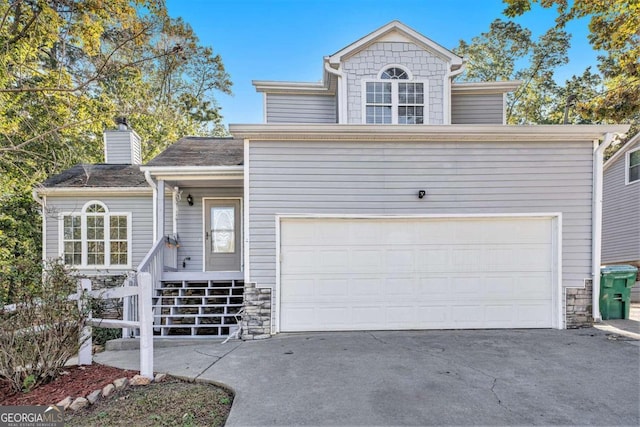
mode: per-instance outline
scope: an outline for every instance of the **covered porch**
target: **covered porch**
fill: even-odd
[[[146,272],[151,274],[153,286],[154,333],[164,337],[207,336],[226,337],[236,332],[244,300],[243,207],[244,193],[243,142],[225,138],[183,138],[140,169],[153,190],[153,218],[154,244],[129,279],[135,284],[137,273]],[[124,315],[135,321],[137,303],[132,299],[125,304]],[[130,336],[134,331],[126,331]]]

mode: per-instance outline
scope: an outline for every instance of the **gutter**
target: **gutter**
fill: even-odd
[[[602,322],[599,305],[600,285],[601,250],[602,238],[603,187],[603,165],[604,153],[607,148],[617,141],[618,133],[607,132],[602,143],[598,145],[598,140],[594,140],[593,169],[593,196],[592,219],[592,316],[595,322]]]
[[[341,69],[341,65],[339,65],[338,69],[334,69],[330,64],[328,60],[324,60],[324,67],[327,72],[338,77],[338,86],[337,90],[338,102],[338,123],[343,124],[347,122],[345,117],[346,113],[346,86],[343,71]]]

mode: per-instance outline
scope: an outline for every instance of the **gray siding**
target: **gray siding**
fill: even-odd
[[[153,219],[152,196],[150,192],[148,196],[110,196],[106,197],[96,196],[55,197],[50,195],[46,197],[47,206],[46,213],[46,243],[44,259],[59,257],[59,214],[66,213],[80,212],[85,204],[91,200],[97,200],[105,204],[110,212],[131,213],[131,234],[132,268],[136,267],[151,248],[153,237]],[[91,269],[90,271],[98,274],[107,272]],[[108,273],[116,273],[122,271],[109,269]],[[169,198],[167,202],[170,207],[171,202]],[[171,218],[170,208],[168,218]],[[89,272],[83,268],[82,272]]]
[[[135,132],[128,130],[123,131],[117,130],[110,130],[104,132],[105,156],[105,163],[116,164],[141,164],[141,150],[139,138]]]
[[[296,95],[274,94],[266,94],[266,123],[336,123],[336,97],[323,95]]]
[[[619,158],[604,172],[603,193],[602,263],[640,262],[640,181],[625,186],[626,154]],[[628,150],[640,146],[640,141],[631,146],[623,149]]]
[[[193,188],[185,187],[180,189],[182,192],[182,201],[178,203],[178,211],[177,215],[178,223],[178,231],[180,246],[178,249],[178,269],[181,271],[192,271],[199,272],[203,271],[203,205],[202,201],[203,197],[213,197],[222,198],[224,197],[243,198],[243,189],[239,187],[199,188]],[[194,205],[190,206],[186,203],[187,194],[191,194],[194,200]],[[182,263],[185,257],[191,257],[190,261],[186,261],[186,266],[183,270]]]
[[[275,214],[430,214],[563,212],[563,286],[581,286],[591,272],[592,142],[434,143],[370,143],[341,141],[333,142],[251,142],[249,155],[250,181],[249,209],[250,221],[250,278],[261,286],[273,287],[275,283]],[[419,189],[426,189],[427,195],[422,201],[416,196]]]
[[[503,124],[503,94],[484,94],[480,95],[466,94],[457,94],[453,93],[451,99],[451,120],[452,124]]]

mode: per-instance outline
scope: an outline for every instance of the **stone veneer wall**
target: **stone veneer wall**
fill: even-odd
[[[91,280],[91,286],[92,290],[108,289],[122,286],[127,278],[127,274],[119,274],[117,275],[80,275],[79,278],[86,278]],[[122,319],[123,312],[122,303],[119,299],[109,299],[107,300],[101,300],[99,309],[93,311],[93,317],[97,318],[112,319]]]
[[[565,310],[566,328],[569,329],[584,327],[588,327],[593,324],[592,309],[592,280],[586,280],[584,288],[565,288]]]
[[[255,283],[244,283],[244,312],[241,323],[241,338],[247,340],[269,338],[271,335],[271,288],[256,288]]]
[[[347,77],[348,123],[355,124],[362,124],[362,91],[363,79],[375,79],[382,68],[388,65],[399,64],[409,69],[415,80],[428,80],[428,124],[443,124],[444,118],[444,79],[447,72],[447,63],[443,60],[412,43],[388,42],[378,42],[344,61],[343,69]]]

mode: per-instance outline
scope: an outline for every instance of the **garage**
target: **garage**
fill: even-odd
[[[552,215],[506,216],[484,217],[280,217],[279,284],[277,293],[279,330],[283,332],[313,331],[505,328],[543,328],[560,327],[558,319],[558,218]]]

